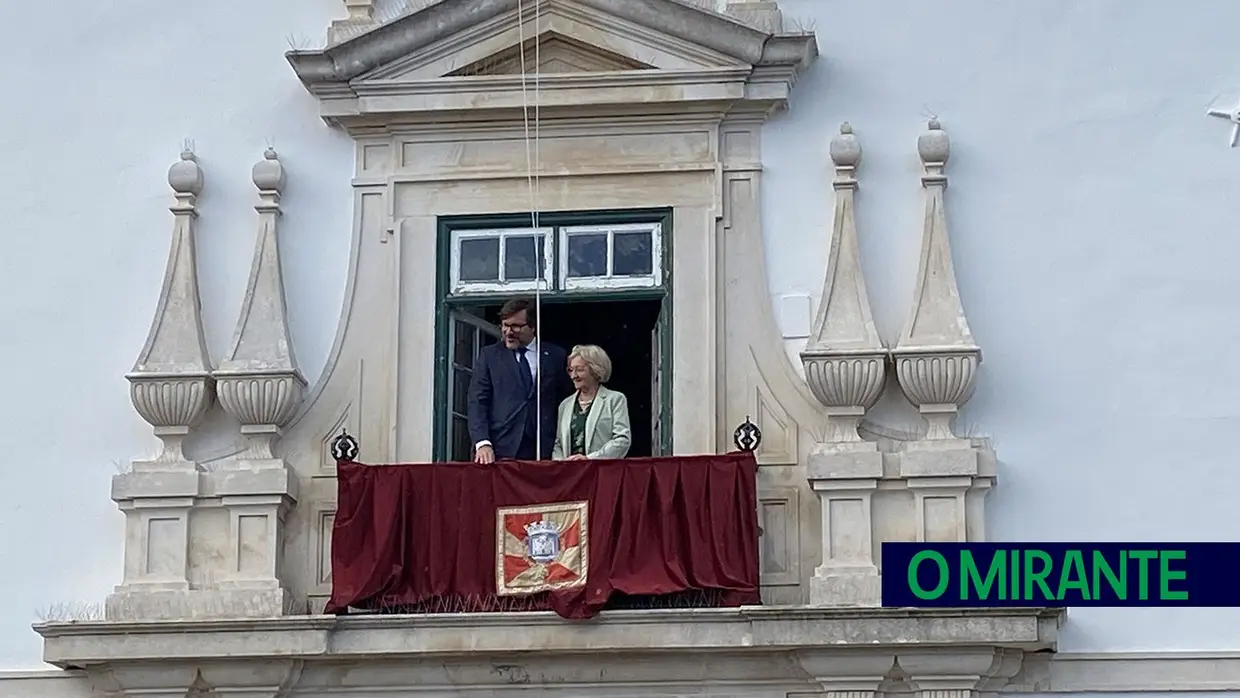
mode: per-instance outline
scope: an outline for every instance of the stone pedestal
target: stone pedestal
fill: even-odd
[[[250,277],[231,348],[214,373],[220,405],[239,422],[248,448],[211,475],[212,490],[227,513],[227,541],[222,564],[212,588],[230,605],[230,615],[244,617],[281,616],[292,610],[292,597],[286,589],[282,557],[285,516],[298,500],[298,480],[277,449],[283,428],[294,417],[304,394],[306,382],[298,369],[289,330],[282,274],[278,230],[281,215],[280,201],[287,177],[275,149],[268,148],[251,173],[259,194],[258,213],[259,223]]]
[[[916,540],[922,542],[959,542],[984,540],[984,497],[994,483],[994,454],[984,443],[966,439],[941,439],[909,442],[900,455],[899,472],[913,496]]]
[[[240,468],[234,461],[211,475],[214,488],[228,514],[228,539],[223,571],[215,585],[218,590],[234,600],[240,612],[247,616],[276,616],[284,614],[289,608],[292,597],[284,586],[283,544],[285,516],[296,503],[298,494],[298,482],[294,473],[282,465],[260,469]]]
[[[822,522],[822,563],[816,569],[810,581],[810,600],[812,605],[846,606],[878,606],[881,600],[879,572],[874,559],[874,542],[871,498],[882,475],[883,456],[870,441],[819,445],[808,460],[808,479],[820,502]]]
[[[968,540],[967,527],[966,495],[978,473],[978,456],[970,441],[959,439],[910,442],[905,448],[900,460],[900,472],[914,498],[914,518],[916,525],[917,540],[923,542],[963,542]]]
[[[127,473],[113,477],[112,497],[126,517],[125,552],[123,581],[108,600],[107,607],[125,605],[135,596],[157,592],[188,592],[190,588],[188,559],[190,514],[200,490],[199,471],[190,463],[183,463],[183,467]]]

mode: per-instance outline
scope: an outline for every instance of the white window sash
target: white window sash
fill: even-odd
[[[554,271],[554,229],[549,227],[534,228],[516,228],[456,230],[451,231],[450,244],[451,295],[461,295],[513,291],[534,291],[540,287],[540,280],[536,279],[510,281],[505,279],[506,243],[507,238],[532,236],[541,237],[543,254],[542,269],[544,280],[550,281]],[[489,281],[461,281],[461,242],[470,239],[493,239],[498,241],[499,280]],[[547,289],[547,284],[541,284],[543,289]]]
[[[576,226],[561,226],[559,236],[559,283],[564,290],[636,288],[654,288],[662,285],[662,225],[658,223],[641,223],[637,224]],[[649,232],[651,237],[652,272],[648,275],[634,276],[614,276],[614,234],[625,232]],[[607,234],[607,276],[581,277],[570,277],[568,273],[569,257],[567,252],[569,238],[578,235]]]

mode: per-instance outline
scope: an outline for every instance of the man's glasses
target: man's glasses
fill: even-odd
[[[530,327],[528,323],[515,324],[507,323],[502,323],[501,328],[505,331],[519,331],[527,327]]]

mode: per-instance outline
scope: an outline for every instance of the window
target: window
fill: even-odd
[[[499,340],[500,335],[498,327],[486,322],[474,315],[466,312],[452,312],[449,328],[449,374],[447,408],[449,420],[450,447],[453,454],[466,454],[461,460],[469,460],[473,445],[468,428],[468,391],[472,378],[475,359],[482,348]]]
[[[455,230],[451,236],[452,275],[451,280],[451,293],[456,293],[534,290],[539,282],[550,278],[554,267],[552,228],[515,228],[513,229]]]
[[[451,283],[449,294],[453,296],[514,291],[532,291],[539,287],[546,291],[557,291],[656,288],[663,286],[663,247],[661,223],[628,223],[624,224],[533,228],[459,229],[451,231]]]
[[[529,214],[469,215],[438,218],[436,257],[438,261],[433,424],[433,459],[471,461],[473,448],[468,430],[468,390],[478,352],[499,339],[498,311],[505,301],[542,290],[542,334],[547,341],[566,347],[581,343],[596,343],[608,349],[618,366],[610,383],[629,397],[634,443],[629,455],[671,454],[671,270],[665,258],[671,249],[672,210],[648,208],[611,211],[553,211],[539,214],[539,225],[531,225]],[[627,318],[622,322],[613,322],[616,312]]]
[[[660,285],[661,269],[661,224],[630,224],[610,226],[573,226],[560,228],[560,254],[559,265],[561,287],[565,289],[654,287]]]

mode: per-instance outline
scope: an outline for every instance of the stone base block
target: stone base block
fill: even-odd
[[[118,588],[117,592],[108,597],[105,604],[105,617],[110,621],[198,620],[219,619],[253,619],[279,617],[305,611],[294,607],[293,598],[290,592],[280,588],[263,590],[250,589],[170,591],[132,591]]]
[[[881,605],[881,579],[876,570],[872,572],[859,571],[855,572],[818,571],[810,580],[810,601],[812,606],[831,607],[876,607]]]
[[[208,479],[213,495],[223,497],[272,496],[288,497],[295,501],[298,495],[298,481],[295,473],[284,465],[284,461],[276,461],[278,467],[248,468],[226,467],[210,474]]]
[[[867,450],[843,451],[831,451],[824,449],[816,449],[809,457],[807,463],[807,477],[811,482],[819,480],[841,480],[880,479],[883,474],[883,454],[870,444],[866,444],[872,447]]]
[[[900,456],[900,476],[907,478],[934,477],[966,477],[979,475],[979,451],[968,440],[945,440],[940,442],[914,442],[908,445]]]

